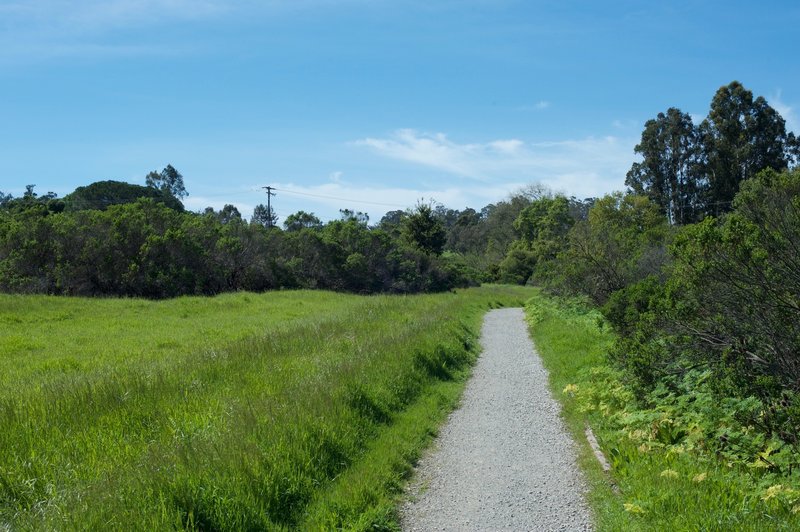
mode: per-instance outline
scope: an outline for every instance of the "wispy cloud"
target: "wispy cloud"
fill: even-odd
[[[523,105],[517,108],[522,111],[542,111],[547,109],[551,107],[551,102],[546,100],[541,100],[536,103],[531,105]]]
[[[441,133],[431,134],[421,134],[411,129],[402,129],[395,132],[391,138],[386,139],[368,138],[356,141],[355,145],[370,148],[380,155],[404,161],[411,162],[435,168],[450,173],[470,178],[481,179],[485,178],[478,163],[492,157],[492,153],[502,153],[503,149],[498,149],[496,142],[506,143],[510,141],[497,141],[485,145],[475,144],[458,144],[449,140],[446,135]]]
[[[627,130],[636,129],[641,127],[640,123],[636,121],[631,119],[626,119],[622,120],[618,119],[612,122],[612,127],[618,130]]]
[[[794,106],[790,105],[782,100],[782,91],[778,90],[775,95],[768,99],[770,104],[786,121],[787,130],[795,132],[796,134],[800,133],[800,121],[798,118],[797,112]]]
[[[191,24],[204,24],[214,26],[230,21],[268,20],[282,16],[301,16],[304,12],[323,9],[339,9],[351,6],[372,6],[372,0],[81,0],[0,0],[0,61],[10,64],[24,64],[32,60],[60,59],[67,57],[115,57],[164,55],[171,56],[207,50],[210,46],[202,36],[208,34],[173,31],[175,27]]]
[[[0,60],[11,63],[45,59],[58,59],[68,57],[119,57],[161,55],[176,55],[192,48],[188,43],[180,43],[170,38],[168,32],[155,36],[147,32],[169,24],[217,19],[232,8],[227,2],[219,0],[89,0],[78,2],[63,0],[42,0],[38,1],[0,3]]]
[[[354,142],[356,146],[368,148],[380,156],[427,167],[455,176],[488,183],[499,183],[508,180],[523,182],[541,182],[557,190],[581,196],[601,195],[623,187],[624,177],[635,158],[633,148],[637,139],[609,136],[600,138],[590,137],[585,139],[530,143],[515,139],[463,144],[452,141],[443,133],[427,134],[402,128],[387,138],[368,138]]]

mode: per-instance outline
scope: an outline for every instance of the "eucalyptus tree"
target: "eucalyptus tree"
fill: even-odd
[[[718,90],[712,100],[709,114],[699,127],[705,160],[705,171],[709,185],[707,211],[713,215],[730,210],[732,202],[741,182],[755,176],[760,170],[769,169],[780,171],[787,169],[794,142],[794,136],[786,132],[785,119],[760,96],[754,99],[753,94],[736,80]]]
[[[322,221],[314,214],[301,210],[296,213],[290,214],[283,223],[284,227],[287,231],[298,231],[302,229],[318,229],[322,227]]]
[[[189,195],[184,186],[183,176],[169,163],[160,173],[155,171],[148,173],[145,179],[147,186],[158,189],[165,192],[168,192],[177,198],[182,199]]]
[[[634,163],[626,177],[626,184],[634,194],[646,196],[656,203],[672,225],[696,222],[702,211],[702,194],[705,183],[702,176],[700,163],[701,154],[698,129],[693,123],[690,115],[672,107],[666,113],[659,113],[656,118],[647,121],[640,142],[635,148],[635,152],[642,156],[642,161]]]
[[[250,222],[252,224],[257,224],[269,228],[276,227],[277,225],[278,217],[271,206],[266,206],[262,204],[258,204],[254,209]]]

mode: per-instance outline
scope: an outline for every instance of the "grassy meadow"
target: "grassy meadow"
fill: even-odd
[[[314,291],[228,294],[212,298],[188,297],[162,301],[0,295],[0,529],[101,529],[108,530],[203,529],[278,530],[291,529],[391,529],[396,527],[395,496],[415,457],[456,402],[477,353],[476,339],[483,313],[490,307],[520,304],[532,294],[528,289],[494,286],[435,295],[365,297]]]
[[[800,475],[796,469],[779,467],[783,461],[794,461],[788,449],[781,449],[738,420],[739,414],[749,409],[763,408],[753,400],[715,401],[710,394],[697,393],[686,397],[658,390],[647,405],[636,401],[621,373],[610,366],[606,356],[614,335],[597,311],[576,300],[557,299],[538,294],[525,304],[531,332],[549,373],[552,391],[564,405],[564,417],[578,444],[579,459],[590,484],[590,502],[594,510],[598,530],[752,531],[800,529]],[[586,441],[584,430],[587,423],[591,425],[612,468],[609,474],[604,473]],[[724,451],[718,451],[716,441],[723,436],[732,440]]]

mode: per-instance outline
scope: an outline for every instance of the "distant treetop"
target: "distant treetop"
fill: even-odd
[[[188,194],[185,188],[182,175],[169,163],[160,173],[153,171],[147,174],[145,181],[147,186],[169,193],[179,199],[185,198]]]
[[[183,205],[174,195],[155,188],[111,180],[96,182],[86,186],[79,187],[73,192],[63,198],[67,211],[92,210],[106,210],[110,205],[132,203],[141,198],[151,198],[177,211],[184,211]]]

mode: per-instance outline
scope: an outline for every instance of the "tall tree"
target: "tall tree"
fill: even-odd
[[[369,220],[369,214],[359,211],[355,211],[348,209],[339,209],[341,221],[347,222],[353,221],[360,225],[367,227]]]
[[[251,219],[251,223],[259,224],[265,227],[270,228],[277,226],[278,217],[271,206],[266,206],[262,204],[258,204],[254,209]]]
[[[404,210],[394,210],[386,213],[379,222],[377,227],[382,230],[395,235],[400,233],[403,219],[408,215]]]
[[[182,175],[169,163],[160,173],[153,171],[147,174],[145,181],[147,186],[155,188],[163,191],[168,192],[177,198],[182,199],[189,195],[185,188]]]
[[[314,214],[301,210],[296,213],[291,214],[287,216],[283,224],[285,229],[288,231],[298,231],[302,229],[317,229],[322,227],[322,221]]]
[[[441,221],[435,214],[431,205],[423,203],[419,203],[413,211],[404,220],[404,232],[409,241],[422,251],[430,254],[441,255],[446,240],[446,232]]]
[[[656,118],[647,121],[640,142],[635,148],[635,152],[643,157],[643,161],[634,163],[626,177],[626,184],[633,193],[646,196],[655,202],[666,216],[671,224],[683,224],[695,222],[701,216],[703,182],[699,164],[700,152],[698,129],[693,123],[690,115],[675,108],[669,108],[666,114],[660,112]]]
[[[221,210],[216,215],[217,217],[223,225],[236,221],[241,221],[242,217],[240,212],[234,205],[230,204],[225,204]]]
[[[784,118],[761,97],[753,99],[753,94],[737,81],[718,89],[713,99],[708,117],[700,126],[700,130],[705,159],[705,169],[709,183],[709,190],[707,210],[713,214],[728,211],[741,181],[753,177],[760,171],[767,168],[779,171],[785,170],[788,166],[794,136],[787,135]]]

